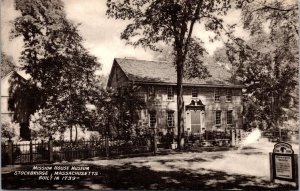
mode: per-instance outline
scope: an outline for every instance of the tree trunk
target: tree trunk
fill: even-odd
[[[76,124],[75,127],[75,141],[73,142],[77,143],[78,132],[78,128]]]
[[[275,94],[274,105],[274,116],[275,116],[273,120],[274,120],[274,125],[277,130],[278,128],[279,134],[279,138],[281,142],[281,128],[279,124],[281,116],[280,113],[279,109],[280,111],[279,102],[279,98],[278,94]]]
[[[70,126],[70,141],[72,144],[72,126]]]
[[[184,145],[184,111],[183,92],[183,88],[182,84],[183,80],[183,59],[181,55],[179,57],[178,55],[176,60],[177,74],[177,109],[178,113],[177,118],[178,138],[177,140],[178,148],[179,150],[183,149]]]

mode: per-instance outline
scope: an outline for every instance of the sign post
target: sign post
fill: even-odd
[[[294,152],[291,145],[287,143],[283,142],[278,143],[274,145],[273,153],[269,153],[270,161],[270,177],[271,181],[275,181],[275,179],[292,182],[295,182],[297,187],[298,187],[298,171],[297,156]]]

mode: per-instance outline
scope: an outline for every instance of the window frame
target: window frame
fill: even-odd
[[[221,90],[219,88],[215,88],[214,91],[214,101],[216,102],[220,102],[221,96]],[[218,100],[217,97],[217,91],[218,93]]]
[[[191,91],[191,94],[192,98],[198,98],[198,88],[193,87]],[[194,95],[194,93],[195,93],[195,94]],[[197,96],[194,96],[195,95]]]
[[[156,128],[157,121],[156,112],[154,111],[150,111],[149,114],[149,124],[150,128]],[[154,118],[154,123],[152,123],[153,121],[153,116]]]
[[[155,86],[153,85],[148,85],[148,99],[151,99],[155,98]]]
[[[232,125],[233,123],[233,110],[228,110],[226,113],[226,117],[227,125]],[[229,124],[229,117],[231,119]]]
[[[232,94],[232,89],[226,89],[226,102],[232,102],[233,92]],[[228,94],[229,93],[231,94]]]
[[[170,110],[168,111],[167,112],[167,127],[175,127],[175,114],[174,116],[175,112]],[[171,119],[169,118],[171,115]]]
[[[170,101],[174,101],[174,94],[173,87],[171,86],[167,86],[167,100]]]
[[[217,126],[221,126],[222,122],[222,111],[220,110],[216,110],[215,119],[215,125]],[[219,122],[219,123],[216,122],[220,121]],[[219,119],[217,118],[219,117]],[[218,115],[219,113],[219,116]]]

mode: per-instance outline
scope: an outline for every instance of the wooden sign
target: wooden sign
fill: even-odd
[[[273,153],[270,153],[270,166],[271,178],[272,182],[275,179],[288,181],[295,182],[296,182],[297,185],[298,179],[297,181],[298,176],[297,157],[297,155],[295,155],[291,145],[287,143],[281,142],[278,143],[274,145]]]

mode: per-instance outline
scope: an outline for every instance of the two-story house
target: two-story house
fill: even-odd
[[[185,115],[184,124],[184,129],[186,133],[202,133],[206,130],[216,130],[223,131],[232,128],[242,128],[242,86],[231,81],[231,75],[226,68],[218,65],[207,65],[211,77],[204,79],[195,78],[183,80],[183,87],[184,111]],[[173,63],[154,61],[149,61],[123,58],[116,58],[113,62],[107,85],[109,87],[116,88],[125,86],[129,84],[134,84],[141,87],[139,94],[145,98],[147,105],[147,109],[140,111],[139,118],[139,124],[148,126],[157,129],[157,132],[164,134],[170,131],[177,133],[177,120],[176,71]]]

